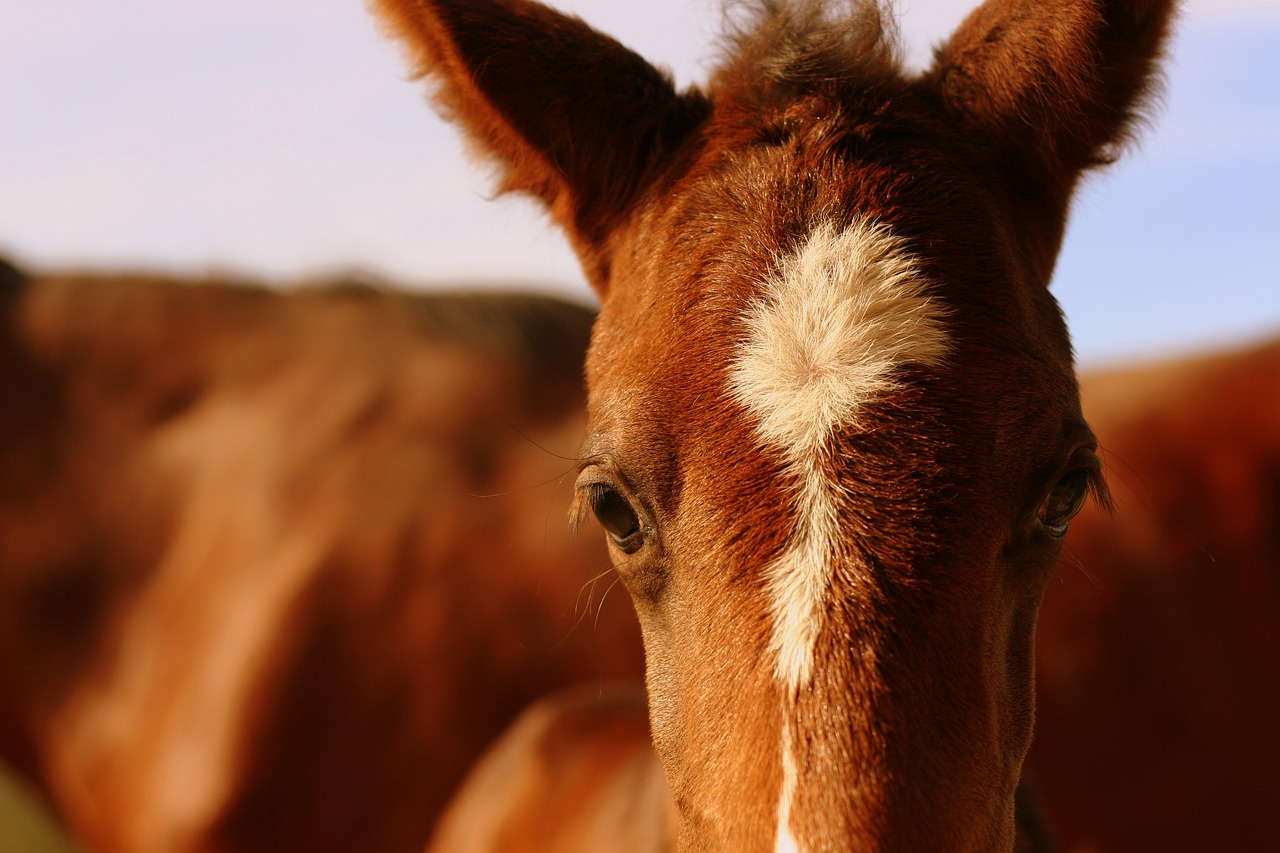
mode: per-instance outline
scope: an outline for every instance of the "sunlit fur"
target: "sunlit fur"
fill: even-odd
[[[607,489],[635,513],[637,537],[612,555],[644,628],[652,734],[678,808],[677,843],[684,850],[838,849],[1009,850],[1014,840],[1015,795],[1033,721],[1032,646],[1036,610],[1062,545],[1036,522],[1035,509],[1065,473],[1091,469],[1092,438],[1080,415],[1070,345],[1061,313],[1048,290],[1072,191],[1084,170],[1112,156],[1147,91],[1172,12],[1172,0],[986,0],[936,52],[932,68],[916,76],[901,69],[891,21],[880,3],[746,2],[707,85],[681,92],[656,68],[579,20],[529,0],[376,0],[389,26],[406,40],[440,107],[498,170],[502,188],[533,194],[565,231],[602,303],[587,361],[589,426],[578,489]]]
[[[753,415],[762,444],[783,455],[795,495],[795,522],[789,545],[767,571],[775,673],[788,695],[808,685],[812,672],[814,647],[821,625],[819,615],[831,586],[834,551],[841,534],[838,505],[840,484],[828,474],[830,437],[838,428],[855,426],[863,405],[894,388],[896,375],[904,364],[936,364],[947,352],[942,308],[928,296],[927,283],[902,245],[886,228],[860,221],[842,230],[827,222],[820,223],[797,251],[782,260],[744,321],[748,334],[732,370],[733,395]],[[778,852],[798,849],[787,825],[797,778],[789,721],[784,718],[782,736],[783,779],[778,808]]]
[[[809,683],[818,611],[829,588],[832,545],[841,534],[836,505],[839,485],[825,473],[827,444],[836,428],[854,426],[863,405],[894,388],[897,372],[905,364],[934,365],[944,357],[947,348],[942,306],[929,297],[927,284],[903,246],[886,228],[860,221],[842,230],[827,222],[819,224],[797,252],[783,259],[765,285],[763,296],[744,319],[748,335],[734,364],[731,383],[735,397],[754,416],[761,441],[784,456],[796,496],[795,524],[790,545],[768,571],[776,675],[789,691]]]
[[[796,757],[791,742],[791,727],[784,721],[781,739],[782,780],[777,811],[777,834],[775,844],[775,853],[796,853],[799,847],[790,827],[791,808],[797,783]]]

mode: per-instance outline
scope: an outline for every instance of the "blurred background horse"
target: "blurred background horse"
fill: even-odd
[[[469,294],[417,297],[354,286],[281,294],[212,281],[185,283],[124,276],[53,276],[28,280],[6,267],[0,342],[0,748],[6,761],[46,795],[90,849],[105,851],[220,850],[407,851],[419,848],[439,808],[473,758],[518,710],[554,686],[640,676],[638,633],[625,595],[609,595],[609,562],[593,537],[570,538],[564,522],[570,491],[562,481],[583,429],[581,363],[592,314],[585,308],[541,297]]]
[[[40,793],[89,850],[419,850],[459,780],[491,740],[533,699],[575,683],[590,697],[619,695],[610,682],[640,676],[638,631],[594,535],[567,536],[568,489],[558,485],[582,427],[580,364],[591,312],[543,296],[411,296],[357,285],[279,294],[237,284],[94,275],[27,277],[4,267],[0,427],[0,748],[9,767]],[[1116,506],[1113,513],[1089,508],[1075,522],[1038,626],[1038,721],[1027,772],[1064,850],[1261,849],[1273,839],[1271,807],[1280,797],[1280,575],[1280,342],[1085,375],[1084,409],[1098,433]]]
[[[106,850],[182,836],[218,850],[278,850],[286,833],[310,848],[417,850],[462,770],[529,697],[580,681],[589,695],[615,695],[604,681],[641,670],[631,613],[618,589],[595,611],[612,577],[596,537],[563,539],[562,491],[526,488],[572,467],[574,405],[539,426],[521,420],[521,398],[566,376],[580,390],[578,354],[537,366],[485,328],[549,327],[543,311],[497,308],[467,333],[429,320],[433,298],[354,290],[282,296],[245,287],[95,274],[23,276],[4,265],[0,280],[0,752],[88,846]],[[126,3],[8,6],[0,56],[0,240],[45,265],[202,267],[213,262],[280,274],[374,260],[400,272],[566,281],[573,263],[532,212],[486,204],[458,162],[450,133],[423,138],[429,118],[358,2]],[[1099,431],[1118,512],[1078,517],[1040,617],[1039,722],[1027,769],[1067,850],[1265,849],[1274,844],[1268,805],[1280,801],[1276,636],[1280,620],[1276,346],[1085,375],[1084,409]],[[1192,0],[1181,29],[1159,134],[1081,204],[1058,276],[1086,365],[1274,327],[1274,152],[1276,7],[1265,0]],[[689,76],[707,41],[697,27],[671,29],[665,5],[580,2]],[[0,851],[30,851],[52,841],[4,809],[9,780],[0,777]],[[940,36],[973,4],[968,0],[921,0],[910,7]],[[463,578],[468,604],[427,611],[435,580]],[[556,315],[585,342],[587,310]],[[1117,223],[1142,221],[1113,252]],[[436,646],[431,620],[442,618],[449,648]],[[715,27],[718,3],[700,9]]]

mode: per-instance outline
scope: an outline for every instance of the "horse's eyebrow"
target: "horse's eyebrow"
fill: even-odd
[[[609,457],[609,451],[605,435],[600,430],[589,434],[585,437],[577,452],[576,460],[577,464],[577,470],[580,471],[594,464],[598,464]]]

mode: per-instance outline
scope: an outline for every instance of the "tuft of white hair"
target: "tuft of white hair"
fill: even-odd
[[[756,418],[756,432],[763,444],[782,453],[796,496],[795,523],[787,546],[767,570],[776,676],[792,691],[809,683],[821,612],[830,584],[830,563],[839,534],[838,489],[825,464],[832,435],[839,429],[857,425],[860,414],[870,402],[894,390],[903,365],[936,365],[945,358],[949,344],[944,307],[931,297],[929,284],[902,240],[884,226],[862,219],[842,229],[823,221],[794,253],[782,258],[743,320],[747,334],[730,370],[731,395]]]

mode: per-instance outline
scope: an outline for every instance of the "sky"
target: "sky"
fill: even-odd
[[[286,284],[335,272],[361,271],[412,287],[523,286],[590,300],[571,252],[533,203],[509,196],[494,201],[489,176],[469,163],[455,133],[427,107],[422,86],[409,80],[399,47],[382,36],[360,0],[0,0],[0,252],[32,268],[142,269],[196,275],[214,270]],[[1163,101],[1138,147],[1109,171],[1090,177],[1078,198],[1053,286],[1071,324],[1082,366],[1153,357],[1280,335],[1280,16],[1280,0],[1189,0],[1175,38]],[[558,0],[553,5],[575,13],[672,71],[682,86],[702,79],[718,28],[720,0]],[[898,0],[908,61],[918,68],[968,11],[972,0]]]

